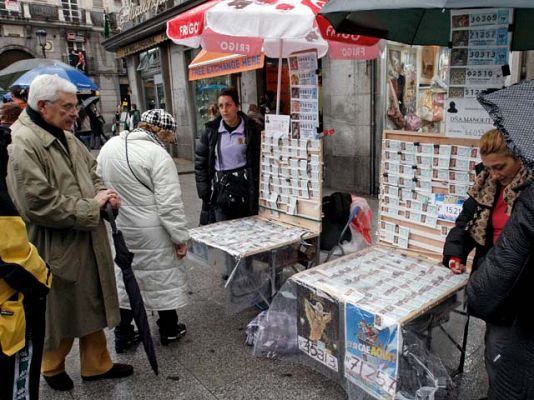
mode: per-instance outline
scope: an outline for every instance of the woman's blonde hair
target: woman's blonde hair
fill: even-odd
[[[480,152],[482,156],[486,156],[492,154],[497,154],[514,158],[516,158],[507,145],[504,135],[497,129],[492,129],[484,134],[480,139]]]
[[[161,128],[151,124],[144,121],[140,121],[138,125],[138,128],[144,129],[153,133],[159,137],[162,141],[167,142],[171,142],[176,139],[175,132],[167,130]]]

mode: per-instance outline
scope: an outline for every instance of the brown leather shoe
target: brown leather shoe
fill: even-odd
[[[44,376],[43,374],[44,379],[51,388],[55,390],[62,391],[66,391],[70,390],[74,388],[73,382],[66,372],[62,372],[52,376]]]
[[[114,363],[111,369],[105,373],[97,375],[91,376],[82,376],[83,381],[93,381],[105,379],[112,379],[121,378],[129,376],[133,374],[133,368],[131,365],[118,363]]]

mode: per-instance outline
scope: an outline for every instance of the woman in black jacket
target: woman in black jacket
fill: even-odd
[[[495,372],[494,380],[490,380],[489,400],[534,400],[534,318],[532,308],[532,297],[531,293],[534,283],[534,187],[531,185],[523,190],[517,201],[509,221],[496,244],[479,264],[477,270],[473,272],[467,285],[468,309],[471,314],[484,320],[489,324],[508,321],[509,327],[506,343],[492,361]]]
[[[508,148],[502,133],[498,129],[493,129],[482,136],[480,140],[480,151],[484,169],[480,171],[474,184],[469,191],[469,197],[465,202],[461,213],[447,237],[444,248],[444,265],[449,266],[453,272],[459,273],[464,272],[467,258],[470,252],[475,249],[475,256],[473,262],[473,271],[483,261],[484,257],[496,242],[506,224],[521,190],[528,186],[532,179],[531,172]],[[511,322],[504,318],[501,320],[497,319],[487,322],[485,338],[485,360],[490,386],[494,384],[496,376],[495,359],[505,346],[511,327]]]
[[[195,158],[195,174],[197,190],[199,196],[203,202],[200,220],[201,225],[253,215],[257,213],[258,207],[258,191],[260,148],[260,127],[243,113],[238,110],[239,102],[236,89],[229,88],[221,91],[218,100],[218,105],[220,116],[206,124],[206,128],[196,145]]]

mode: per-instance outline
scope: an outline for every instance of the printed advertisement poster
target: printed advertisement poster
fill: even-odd
[[[381,325],[380,317],[376,315],[363,310],[348,302],[345,309],[346,333],[345,374],[346,378],[377,399],[391,400],[395,398],[397,382],[398,352],[400,346],[399,339],[399,327],[395,325],[380,329],[376,327]]]
[[[438,219],[445,221],[455,222],[458,216],[460,215],[464,201],[464,198],[458,196],[442,194],[434,194],[434,201],[438,208]]]
[[[483,91],[490,88],[500,88],[504,86],[506,76],[510,74],[509,60],[511,37],[509,25],[513,23],[513,14],[511,9],[495,9],[451,10],[451,42],[452,46],[450,60],[448,101],[451,106],[446,113],[446,136],[478,137],[493,127],[493,123],[477,125],[480,120],[485,118],[487,113],[475,98]]]
[[[266,136],[271,136],[275,138],[283,137],[287,138],[289,137],[290,121],[290,117],[286,115],[267,114],[265,117],[265,132]]]
[[[297,324],[298,338],[298,345],[300,350],[315,360],[335,371],[339,373],[339,364],[338,360],[339,352],[339,303],[325,294],[321,296],[321,291],[317,290],[313,290],[301,285],[297,285],[298,311],[298,320]]]
[[[316,139],[319,137],[317,130],[319,123],[319,95],[317,69],[318,68],[317,53],[313,51],[307,52],[295,53],[288,58],[289,62],[290,84],[290,93],[291,101],[290,105],[291,121],[291,137],[294,139]]]
[[[447,136],[464,137],[478,138],[493,127],[493,121],[489,115],[480,105],[475,99],[455,98],[449,98],[445,107],[445,114],[447,129]]]

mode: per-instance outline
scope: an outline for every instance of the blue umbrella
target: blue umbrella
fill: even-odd
[[[95,91],[99,89],[96,84],[79,70],[75,68],[68,68],[60,66],[47,66],[43,67],[37,67],[25,73],[12,83],[10,87],[16,86],[29,87],[32,81],[38,76],[45,74],[57,75],[73,83],[77,87],[78,91],[82,92]]]

